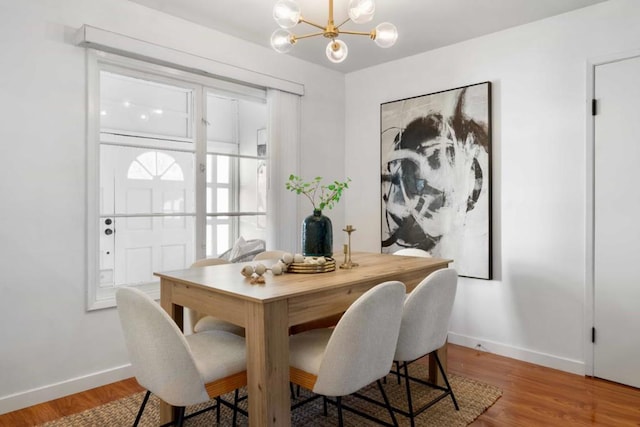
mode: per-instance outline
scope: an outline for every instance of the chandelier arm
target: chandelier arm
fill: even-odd
[[[322,30],[324,31],[325,29],[325,27],[316,23],[307,20],[301,17],[300,16],[299,22],[304,23],[305,23],[312,26]]]
[[[320,36],[324,34],[324,32],[320,32],[316,33],[313,33],[296,36],[297,35],[295,35],[291,37],[295,40],[299,40],[302,39],[309,38],[317,36]]]
[[[340,31],[340,34],[360,35],[364,35],[373,38],[375,37],[375,30],[370,31],[370,32],[350,31],[349,31],[343,30],[345,31]]]
[[[352,20],[349,18],[347,18],[347,19],[335,27],[338,29],[345,24],[350,21]]]

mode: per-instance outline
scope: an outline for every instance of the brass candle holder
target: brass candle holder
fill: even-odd
[[[352,262],[351,257],[351,233],[357,230],[350,225],[347,225],[343,231],[347,232],[348,236],[348,244],[344,245],[344,252],[345,258],[344,262],[340,266],[340,268],[345,269],[350,269],[358,266],[357,263]]]

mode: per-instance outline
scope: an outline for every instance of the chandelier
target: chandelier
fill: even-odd
[[[335,63],[339,63],[345,60],[348,54],[348,49],[346,43],[338,38],[340,34],[361,35],[369,36],[377,45],[383,48],[394,46],[398,36],[397,29],[393,24],[386,22],[377,25],[373,30],[366,32],[341,30],[342,26],[350,21],[359,24],[366,23],[372,20],[375,10],[374,0],[350,0],[348,8],[348,19],[336,26],[334,22],[334,15],[333,0],[328,0],[328,20],[325,26],[307,20],[303,18],[298,4],[293,0],[280,0],[274,5],[273,15],[275,20],[281,28],[274,31],[271,37],[271,45],[278,53],[287,53],[298,40],[322,35],[330,40],[326,48],[326,54],[329,60]],[[295,35],[289,30],[299,23],[304,23],[317,28],[322,31],[301,35]]]

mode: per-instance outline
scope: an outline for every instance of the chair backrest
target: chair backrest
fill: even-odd
[[[125,287],[116,290],[116,300],[126,345],[135,376],[139,384],[169,404],[176,406],[190,405],[210,400],[202,377],[196,366],[191,351],[183,334],[165,311],[152,299],[140,290]]]
[[[229,261],[224,259],[218,258],[204,258],[202,259],[197,260],[192,264],[191,264],[190,268],[197,267],[202,267],[214,265],[226,264],[230,263]]]
[[[404,304],[401,326],[394,361],[412,361],[441,347],[445,344],[448,332],[449,322],[456,293],[458,275],[455,269],[451,268],[437,270],[426,277],[414,290],[410,292]]]
[[[256,254],[254,258],[253,259],[254,261],[270,259],[281,259],[282,257],[286,252],[287,251],[279,250],[269,250],[271,251],[266,251]]]
[[[185,319],[185,324],[190,325],[190,331],[193,332],[196,324],[205,315],[203,315],[195,310],[185,307],[184,313]],[[221,258],[204,258],[195,261],[189,268],[202,267],[214,265],[229,264],[229,261]],[[185,332],[189,333],[188,331]]]
[[[424,250],[415,248],[404,248],[394,252],[394,255],[408,256],[425,257],[431,257],[430,253]]]
[[[366,292],[349,307],[336,326],[328,342],[313,391],[319,394],[331,396],[343,396],[354,392],[387,374],[392,365],[401,319],[406,289],[403,283],[396,281],[390,281],[378,285]]]

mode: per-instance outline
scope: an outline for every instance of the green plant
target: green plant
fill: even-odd
[[[307,197],[312,204],[314,210],[318,209],[321,210],[325,208],[331,209],[340,199],[344,190],[348,188],[348,183],[352,180],[349,178],[344,182],[336,181],[328,185],[321,185],[322,177],[317,177],[310,181],[304,181],[301,177],[291,174],[285,185],[287,189],[297,194],[301,194]]]

